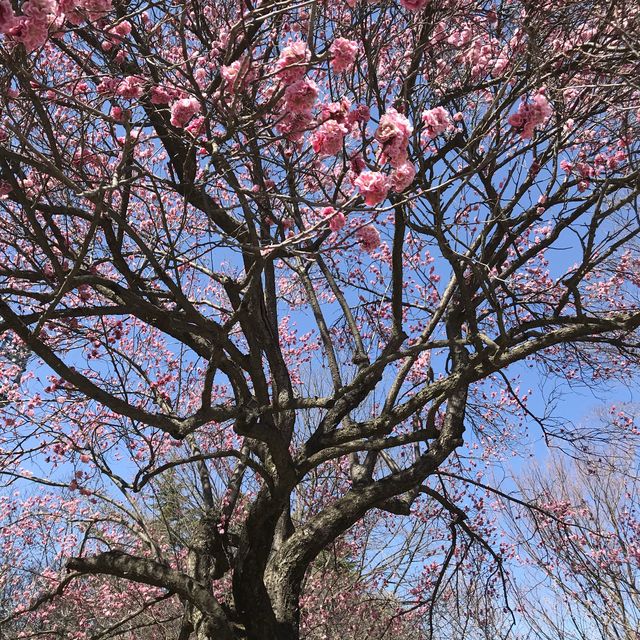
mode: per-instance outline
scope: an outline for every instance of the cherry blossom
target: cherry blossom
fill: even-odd
[[[136,99],[142,97],[144,86],[144,79],[138,76],[126,76],[117,86],[115,91],[116,95],[126,99]]]
[[[313,107],[317,99],[319,92],[316,83],[312,80],[305,78],[286,87],[285,94],[286,108],[296,113],[308,111]]]
[[[398,193],[404,191],[407,187],[411,185],[416,174],[416,170],[414,165],[411,161],[406,161],[395,167],[390,176],[391,184],[393,190]]]
[[[390,186],[388,177],[380,172],[364,171],[355,179],[355,185],[359,187],[360,194],[364,197],[366,206],[374,206],[381,203],[385,200]]]
[[[316,129],[311,137],[311,144],[315,152],[324,155],[335,155],[341,152],[345,135],[349,132],[349,129],[343,124],[333,119],[328,119]]]
[[[311,55],[305,42],[297,41],[289,45],[283,49],[276,63],[276,68],[279,76],[284,83],[288,84],[300,80],[304,77]]]
[[[183,128],[187,125],[189,121],[195,114],[199,113],[201,109],[199,101],[195,98],[184,98],[175,102],[171,107],[171,124],[176,127]]]
[[[380,246],[380,235],[377,229],[372,225],[367,225],[359,228],[356,232],[356,236],[363,251],[370,253]]]
[[[343,38],[336,38],[332,43],[330,47],[331,59],[331,65],[334,72],[341,73],[350,70],[355,63],[358,51],[358,46],[357,42]]]
[[[411,11],[416,12],[420,11],[426,7],[430,0],[400,0],[400,4],[405,8]]]
[[[165,104],[169,104],[175,96],[172,90],[162,86],[155,86],[151,88],[151,100],[152,104],[161,105]]]
[[[533,137],[535,129],[546,124],[553,112],[551,105],[544,94],[544,90],[538,90],[533,96],[531,101],[522,101],[519,106],[517,112],[508,117],[508,122],[519,134],[522,139],[529,139]]]
[[[337,232],[344,227],[346,223],[346,219],[345,215],[341,212],[336,211],[333,207],[326,207],[321,210],[322,215],[329,218],[329,227],[333,232]]]
[[[451,119],[448,113],[444,107],[439,106],[432,109],[424,111],[422,115],[422,119],[425,125],[424,136],[428,139],[432,139],[440,135],[451,128]]]
[[[390,163],[393,167],[397,167],[407,161],[407,146],[409,142],[409,138],[413,130],[407,118],[391,107],[381,118],[375,134],[375,137],[381,145],[383,158],[388,159]]]

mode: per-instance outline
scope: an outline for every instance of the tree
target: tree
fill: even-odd
[[[3,369],[0,471],[7,487],[3,513],[13,605],[3,624],[19,637],[126,637],[142,627],[186,639],[291,640],[312,635],[322,606],[311,585],[333,555],[337,596],[381,603],[360,616],[381,615],[386,625],[368,625],[366,634],[391,637],[403,614],[421,616],[425,638],[437,629],[436,603],[456,596],[456,575],[479,576],[487,590],[499,591],[503,559],[479,471],[501,463],[508,450],[529,453],[523,422],[535,419],[548,439],[583,446],[574,432],[533,414],[515,378],[531,365],[543,376],[597,383],[608,376],[635,375],[638,358],[638,69],[637,3],[579,0],[562,3],[403,0],[326,2],[28,0],[19,7],[0,0],[0,195],[0,331],[6,353],[27,354]],[[50,607],[76,608],[66,621]]]
[[[613,449],[570,463],[556,456],[546,470],[539,469],[527,479],[524,494],[540,510],[519,509],[514,512],[513,524],[533,571],[546,577],[538,589],[529,589],[524,598],[523,609],[537,637],[576,640],[617,638],[636,640],[640,627],[640,591],[638,581],[638,536],[640,529],[638,514],[637,443],[627,435],[628,446],[622,451]],[[626,409],[613,408],[610,425],[615,431],[617,425],[633,421],[633,413]],[[532,579],[529,584],[540,584],[540,580]]]

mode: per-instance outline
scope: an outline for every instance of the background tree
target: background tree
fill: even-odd
[[[530,585],[540,585],[537,589],[523,589],[523,610],[538,637],[576,639],[607,638],[636,639],[640,628],[640,593],[638,579],[638,559],[640,524],[638,517],[638,470],[637,443],[627,435],[628,446],[623,450],[611,449],[570,464],[557,456],[548,468],[538,470],[529,477],[523,490],[529,501],[539,507],[540,511],[518,509],[513,512],[517,534],[532,568],[530,575],[544,574],[547,580],[529,579]],[[611,430],[620,432],[620,426],[633,423],[633,412],[628,408],[613,408],[608,421]]]
[[[638,310],[638,7],[626,2],[339,1],[177,2],[86,0],[28,0],[19,7],[0,0],[0,212],[0,330],[5,350],[32,356],[3,368],[0,471],[7,487],[2,516],[13,612],[3,621],[25,637],[123,637],[149,625],[182,638],[294,640],[321,627],[322,595],[314,586],[332,552],[339,612],[377,611],[386,624],[366,624],[370,635],[401,634],[404,613],[419,616],[426,638],[437,630],[436,604],[459,593],[461,571],[496,595],[506,581],[488,472],[513,452],[526,456],[532,451],[525,424],[533,420],[548,440],[586,447],[583,436],[529,409],[527,363],[544,377],[593,382],[636,374]],[[50,615],[64,604],[73,616]],[[366,599],[386,604],[358,610]]]

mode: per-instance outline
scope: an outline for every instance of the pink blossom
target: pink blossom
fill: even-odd
[[[607,160],[607,165],[609,169],[613,170],[617,169],[619,165],[626,159],[626,155],[623,151],[619,151],[614,155],[610,156]]]
[[[349,111],[351,107],[351,103],[348,98],[343,98],[339,101],[325,104],[322,105],[319,117],[319,122],[324,122],[328,120],[334,120],[340,123],[349,123]]]
[[[544,94],[544,89],[540,89],[534,95],[531,101],[527,102],[523,100],[520,104],[517,112],[512,114],[508,119],[508,124],[517,131],[522,139],[529,139],[533,137],[534,129],[545,124],[553,113],[552,107]]]
[[[405,8],[411,11],[415,12],[420,11],[428,4],[429,0],[400,0],[400,4]]]
[[[293,142],[299,142],[303,137],[304,132],[309,130],[313,121],[313,114],[309,111],[294,112],[288,111],[283,116],[281,120],[276,125],[276,129],[287,139]]]
[[[347,121],[352,125],[356,123],[367,123],[370,118],[370,111],[368,106],[363,104],[358,104],[347,116]]]
[[[0,33],[7,33],[11,29],[17,25],[17,20],[11,4],[8,0],[0,0]]]
[[[161,86],[155,86],[151,88],[151,103],[157,105],[165,104],[169,104],[171,100],[175,97],[175,92],[165,87]]]
[[[112,118],[118,122],[122,122],[123,121],[124,111],[121,107],[117,106],[113,106],[111,109],[110,114]]]
[[[356,237],[362,249],[363,250],[369,253],[373,251],[380,246],[380,235],[377,229],[372,225],[367,225],[359,228],[356,232]]]
[[[293,112],[298,112],[309,111],[313,106],[318,96],[319,91],[315,81],[308,79],[302,79],[288,86],[285,91],[285,95],[286,107]]]
[[[519,108],[519,111],[513,114],[508,118],[508,122],[513,128],[517,129],[521,129],[524,125],[525,119],[521,110]]]
[[[366,167],[366,163],[363,157],[360,153],[355,153],[357,154],[352,155],[350,159],[350,166],[351,170],[354,174],[359,175]]]
[[[78,0],[76,3],[77,7],[83,9],[88,15],[90,21],[97,21],[112,9],[112,4],[111,0]]]
[[[241,74],[242,60],[235,60],[230,66],[223,65],[220,69],[220,74],[226,82],[227,88],[232,95],[235,91],[236,85],[238,82],[238,76]]]
[[[408,160],[396,167],[390,176],[392,188],[396,192],[401,192],[411,185],[415,176],[416,172],[415,166]]]
[[[59,0],[59,5],[60,11],[65,17],[66,21],[73,25],[80,25],[84,19],[83,15],[79,9],[81,9],[81,3],[76,0]]]
[[[350,70],[354,64],[358,53],[358,46],[357,42],[343,38],[336,38],[330,47],[331,63],[334,72],[339,73]]]
[[[171,108],[171,119],[170,121],[173,126],[180,128],[184,128],[192,117],[201,111],[200,103],[194,98],[185,98],[175,102]]]
[[[337,155],[342,149],[344,137],[348,132],[348,128],[335,120],[327,120],[316,130],[312,136],[311,141],[312,146],[315,152],[324,155]]]
[[[305,42],[299,41],[291,44],[283,49],[276,63],[276,69],[280,78],[286,83],[292,83],[304,77],[308,63],[311,57]]]
[[[111,27],[107,30],[107,34],[119,40],[129,35],[132,30],[132,26],[130,22],[126,20],[124,20]]]
[[[29,0],[22,5],[22,13],[36,21],[50,22],[55,18],[58,12],[58,5],[56,0]]]
[[[205,117],[199,116],[192,119],[190,123],[184,129],[194,136],[199,136],[204,132],[205,128]]]
[[[20,16],[11,28],[7,28],[5,33],[23,44],[28,53],[45,44],[48,34],[48,23],[43,20],[28,18],[24,16]]]
[[[142,96],[144,79],[138,76],[127,76],[124,80],[119,83],[116,90],[116,94],[121,97],[127,99],[136,99]]]
[[[329,218],[329,227],[331,231],[336,232],[343,228],[346,223],[346,219],[345,215],[341,212],[337,212],[333,207],[326,207],[321,210],[322,215]]]
[[[573,164],[572,163],[568,161],[563,159],[560,163],[560,168],[568,174],[572,172],[573,168]]]
[[[491,75],[494,77],[498,77],[504,72],[507,67],[509,63],[509,59],[506,53],[500,53],[493,63],[493,66],[491,70]]]
[[[470,43],[473,35],[472,30],[468,27],[461,29],[455,29],[447,39],[447,42],[457,47],[462,47]]]
[[[450,117],[447,111],[441,106],[432,109],[424,111],[422,115],[422,120],[426,126],[424,134],[425,138],[432,139],[445,132],[452,126]]]
[[[384,201],[387,195],[389,188],[389,180],[387,176],[379,172],[364,171],[355,179],[355,185],[359,187],[360,194],[364,197],[366,206],[374,206]]]
[[[380,119],[379,125],[375,135],[376,140],[382,145],[382,159],[388,159],[392,166],[398,166],[407,160],[407,146],[409,142],[409,137],[413,130],[407,118],[391,107]]]
[[[118,79],[110,77],[106,77],[96,86],[96,90],[99,94],[107,96],[114,95],[119,84]]]
[[[244,58],[246,59],[234,61],[231,65],[225,66],[223,65],[220,69],[220,73],[224,80],[225,80],[228,91],[232,94],[243,84],[247,83],[254,78],[254,73],[250,66],[250,58]]]
[[[578,162],[575,167],[578,172],[582,178],[593,178],[595,175],[595,171],[593,167],[588,164],[584,162]]]
[[[241,64],[241,60],[236,60],[230,65],[225,65],[221,66],[220,70],[220,74],[230,87],[233,86],[240,70]]]
[[[331,219],[329,223],[329,228],[330,226],[331,231],[336,232],[343,228],[346,223],[346,218],[344,214],[338,211]]]

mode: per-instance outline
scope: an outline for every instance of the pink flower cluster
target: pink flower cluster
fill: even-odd
[[[285,93],[285,98],[286,108],[295,113],[298,113],[310,111],[315,103],[319,93],[318,87],[314,81],[309,79],[305,78],[287,86]]]
[[[357,104],[352,111],[350,111],[347,117],[348,121],[352,124],[363,123],[367,123],[370,118],[370,111],[368,106],[364,104]]]
[[[400,4],[406,9],[415,12],[421,11],[429,2],[429,0],[400,0]]]
[[[275,126],[281,134],[290,141],[301,142],[304,132],[314,128],[310,142],[315,152],[322,156],[332,156],[341,152],[345,137],[357,123],[366,123],[370,117],[369,109],[364,105],[358,105],[352,110],[350,101],[344,97],[340,101],[322,104],[315,120],[312,111],[319,95],[319,88],[313,80],[302,77],[286,87],[284,94],[284,109],[281,119]]]
[[[201,108],[200,104],[197,99],[192,97],[193,98],[184,98],[177,101],[171,106],[171,119],[170,121],[173,126],[180,128],[185,128],[194,115],[200,112]]]
[[[369,253],[373,251],[380,246],[380,235],[377,229],[372,225],[367,225],[359,228],[356,232],[356,237],[362,249],[363,250]]]
[[[176,89],[160,85],[151,88],[151,103],[157,105],[168,104],[180,97],[180,92]]]
[[[143,93],[144,79],[139,76],[127,76],[116,86],[115,94],[125,99],[136,99],[141,97]]]
[[[408,160],[396,167],[390,176],[391,184],[394,191],[400,193],[410,186],[414,179],[416,174],[415,166]]]
[[[422,119],[425,125],[424,137],[429,140],[434,138],[448,130],[452,127],[451,119],[448,112],[441,106],[428,110],[424,111],[422,115]]]
[[[361,153],[357,152],[355,154],[351,155],[349,165],[350,163],[350,170],[356,177],[366,169],[366,163]]]
[[[302,139],[304,132],[310,129],[313,122],[312,108],[317,98],[319,91],[315,82],[309,79],[303,78],[289,85],[285,90],[284,111],[282,120],[277,125],[277,129],[288,139],[295,142],[299,142]]]
[[[579,154],[576,162],[571,162],[566,159],[560,160],[560,168],[568,174],[573,174],[579,177],[578,189],[582,192],[589,188],[592,180],[604,173],[617,171],[628,155],[623,147],[617,149],[612,146],[608,148],[609,154],[605,153],[599,153],[594,156],[591,165],[584,151]]]
[[[288,140],[294,142],[301,142],[305,132],[309,130],[313,120],[310,112],[287,112],[282,119],[276,125],[277,130]]]
[[[17,25],[17,19],[10,1],[8,0],[0,0],[0,33],[5,34],[7,33]]]
[[[478,78],[490,73],[494,77],[499,77],[504,71],[508,65],[509,59],[505,52],[499,50],[499,44],[497,40],[493,39],[488,43],[479,38],[476,38],[462,57],[471,67],[471,74],[473,78]]]
[[[408,119],[394,108],[390,108],[380,119],[379,125],[375,134],[375,139],[381,144],[382,150],[381,159],[383,162],[388,159],[390,163],[393,167],[397,167],[407,161],[407,148],[410,136],[413,131]]]
[[[343,228],[346,223],[346,219],[345,215],[341,212],[336,211],[333,207],[326,207],[321,210],[322,215],[329,218],[329,227],[331,231],[336,232]]]
[[[529,139],[533,137],[534,129],[545,124],[553,113],[552,107],[544,94],[544,89],[540,89],[534,95],[531,102],[522,101],[519,106],[518,111],[510,116],[508,120],[509,125],[517,131],[522,139]]]
[[[300,41],[291,44],[283,49],[276,63],[276,70],[279,76],[284,83],[289,84],[298,81],[304,77],[311,55],[305,43]]]
[[[116,41],[120,41],[131,33],[132,27],[131,22],[124,20],[106,30],[107,34]]]
[[[251,61],[248,57],[244,59],[235,61],[230,65],[221,67],[220,73],[225,81],[227,90],[233,95],[239,88],[243,87],[248,83],[255,79],[255,73],[251,66]]]
[[[351,103],[348,99],[344,98],[340,101],[322,105],[318,120],[321,124],[314,132],[311,138],[311,143],[314,150],[321,155],[327,156],[336,155],[342,150],[344,138],[349,132],[354,121],[351,116],[355,112],[350,112]]]
[[[313,134],[311,140],[312,147],[317,154],[328,156],[335,155],[339,153],[342,149],[344,138],[349,131],[346,125],[335,120],[331,119],[323,123]]]
[[[16,16],[9,0],[3,0],[0,4],[0,33],[11,36],[24,45],[27,51],[31,51],[43,45],[46,41],[49,27],[58,17],[60,10],[56,0],[29,0],[22,5],[22,16]]]
[[[366,206],[374,206],[384,201],[389,190],[389,178],[381,172],[364,171],[355,179],[354,183],[359,189],[360,194],[364,197]]]
[[[343,98],[337,102],[326,103],[321,106],[319,117],[320,122],[324,122],[328,120],[334,120],[342,124],[348,123],[351,103],[347,98]]]
[[[339,73],[350,70],[353,66],[357,57],[358,49],[357,42],[343,38],[336,38],[333,42],[329,49],[331,56],[331,65],[334,72]]]
[[[286,86],[284,100],[284,110],[281,119],[276,126],[279,132],[287,139],[294,142],[301,142],[304,132],[309,130],[313,123],[312,109],[318,97],[319,89],[314,81],[304,77],[310,57],[310,53],[305,43],[298,40],[283,49],[276,63],[276,72]]]
[[[86,17],[92,22],[97,21],[112,9],[112,4],[111,0],[60,0],[60,8],[69,23],[76,25],[81,24]]]
[[[22,16],[17,16],[14,11],[10,0],[0,0],[0,33],[11,37],[24,45],[25,49],[29,52],[43,45],[47,39],[50,25],[60,26],[65,19],[74,24],[79,24],[83,18],[83,13],[91,20],[96,20],[100,18],[111,9],[111,0],[48,0],[28,0],[22,6]]]

